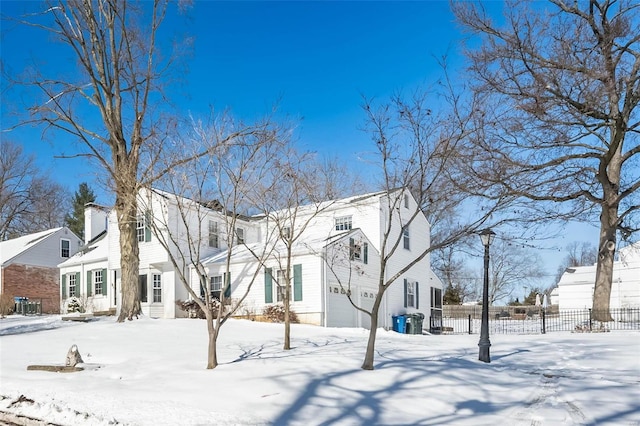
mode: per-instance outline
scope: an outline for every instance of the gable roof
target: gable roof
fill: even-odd
[[[103,231],[85,245],[74,255],[58,265],[58,268],[68,267],[71,266],[106,260],[108,259],[108,244],[107,231]]]
[[[36,245],[36,244],[63,229],[63,227],[59,227],[39,232],[12,239],[6,241],[0,242],[0,265],[3,265]]]

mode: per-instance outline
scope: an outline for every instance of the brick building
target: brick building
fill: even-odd
[[[42,313],[60,313],[60,293],[58,264],[76,253],[82,244],[82,240],[66,227],[62,227],[23,236],[18,238],[0,242],[0,294],[16,297],[27,298],[31,301],[40,302]]]

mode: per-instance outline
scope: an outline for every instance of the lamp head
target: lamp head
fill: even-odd
[[[487,247],[491,245],[493,241],[496,234],[489,228],[482,230],[479,234],[480,238],[482,242],[483,246]]]

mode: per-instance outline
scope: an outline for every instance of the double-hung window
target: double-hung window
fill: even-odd
[[[68,275],[69,283],[69,297],[75,297],[77,294],[77,286],[76,277],[77,277],[75,273],[73,273]]]
[[[222,276],[218,275],[219,276],[214,276],[210,277],[210,293],[211,297],[215,299],[220,300],[222,288],[223,286],[223,281]]]
[[[219,248],[219,244],[218,223],[216,222],[211,220],[209,221],[208,234],[208,241],[209,247],[215,248]]]
[[[409,250],[410,248],[410,237],[409,228],[407,224],[403,229],[403,243],[404,249]]]
[[[70,240],[66,239],[62,239],[60,240],[61,244],[60,246],[61,250],[61,257],[64,258],[69,258],[70,256]]]
[[[235,229],[236,243],[239,244],[244,244],[245,240],[244,231],[244,229],[239,227]]]
[[[407,301],[407,307],[415,307],[416,297],[415,286],[416,282],[408,281],[407,284],[407,295],[406,293]]]
[[[137,218],[136,225],[136,237],[138,242],[144,242],[145,240],[145,219],[143,215],[139,215]]]
[[[286,281],[286,277],[285,270],[277,270],[276,275],[277,292],[276,297],[277,302],[281,302],[284,300],[286,289],[286,285],[288,284]]]
[[[103,270],[95,270],[93,276],[94,274],[94,295],[102,295],[103,293]]]
[[[161,274],[154,274],[152,275],[153,285],[153,302],[156,303],[161,303],[162,301],[162,291],[161,278]]]

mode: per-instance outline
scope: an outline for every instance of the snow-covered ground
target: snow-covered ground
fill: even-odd
[[[154,320],[146,318],[117,325],[113,317],[97,319],[87,323],[63,322],[58,315],[29,318],[16,316],[0,320],[0,417],[21,421],[27,416],[62,425],[330,425],[640,425],[640,331],[581,334],[562,332],[539,335],[492,335],[491,364],[478,362],[478,335],[403,335],[379,329],[375,371],[360,370],[368,331],[359,329],[337,329],[300,325],[292,326],[292,351],[282,351],[283,325],[232,320],[222,328],[219,346],[219,368],[206,370],[206,328],[203,320]],[[27,371],[28,364],[63,364],[70,345],[77,344],[84,361],[85,371],[70,373]]]

